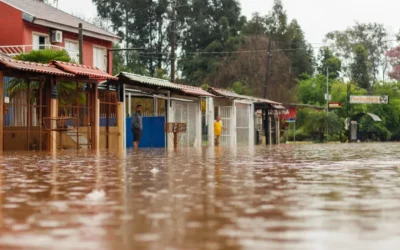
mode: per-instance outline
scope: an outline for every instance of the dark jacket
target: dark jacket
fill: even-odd
[[[141,130],[143,129],[142,116],[140,113],[136,112],[132,117],[132,130],[134,129]]]

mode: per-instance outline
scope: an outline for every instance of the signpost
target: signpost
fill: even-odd
[[[295,136],[296,130],[296,122],[295,118],[291,118],[286,121],[290,124],[293,123],[294,125],[294,143],[296,140],[296,134]]]
[[[341,109],[342,107],[342,103],[338,102],[330,102],[329,105],[329,109]]]
[[[379,96],[359,96],[351,95],[350,98],[350,103],[353,104],[388,104],[389,102],[389,98],[387,95]]]

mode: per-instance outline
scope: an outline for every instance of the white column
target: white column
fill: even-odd
[[[197,127],[196,135],[197,141],[197,145],[194,146],[199,147],[201,147],[202,143],[202,98],[199,98],[199,105],[197,111],[197,115],[196,119]]]
[[[174,122],[174,114],[175,110],[174,106],[174,102],[168,98],[167,105],[168,103],[167,112],[167,121],[165,122]],[[174,148],[173,141],[173,137],[166,133],[166,137],[167,147],[168,149],[173,150]],[[171,95],[169,91],[168,92],[168,97],[171,97]]]
[[[255,134],[255,110],[254,103],[250,104],[249,107],[250,111],[249,116],[249,145],[251,146],[255,144],[254,140]]]
[[[129,117],[132,117],[132,108],[131,103],[132,105],[131,101],[132,103],[132,96],[130,92],[128,95],[128,113]]]
[[[231,113],[232,123],[232,128],[231,128],[233,132],[232,135],[232,141],[231,145],[234,147],[238,146],[237,145],[237,128],[236,130],[237,124],[236,125],[237,118],[236,116],[237,114],[235,102],[233,102],[232,115]]]
[[[126,107],[126,85],[124,85],[123,91],[124,91],[123,95],[124,99],[123,106],[123,149],[126,149],[126,145],[127,145],[126,141],[127,135],[126,120],[127,116]]]
[[[155,97],[153,98],[154,112],[154,116],[158,116],[158,103],[157,99],[158,101],[157,97]]]
[[[208,120],[208,146],[214,146],[214,115],[215,117],[214,110],[214,100],[212,97],[208,97],[210,98],[207,98],[207,108],[208,114],[207,112]]]

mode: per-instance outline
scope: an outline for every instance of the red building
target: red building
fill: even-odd
[[[114,34],[109,32],[53,7],[35,0],[0,0],[0,52],[12,56],[33,50],[48,49],[66,49],[75,62],[79,62],[79,56],[78,29],[79,23],[83,23],[83,64],[90,66],[94,66],[106,71],[106,53],[107,49],[112,47],[113,42],[119,42],[119,37]]]

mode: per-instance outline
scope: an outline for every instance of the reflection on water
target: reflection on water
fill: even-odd
[[[0,158],[0,249],[165,249],[169,250],[190,249],[330,249],[397,249],[400,244],[400,163],[398,157],[400,150],[397,144],[354,144],[350,145],[306,145],[302,146],[284,145],[275,147],[241,148],[233,150],[219,147],[168,152],[161,150],[128,151],[125,157],[108,151],[97,155],[81,152],[64,152],[56,157],[48,155],[7,154]]]

